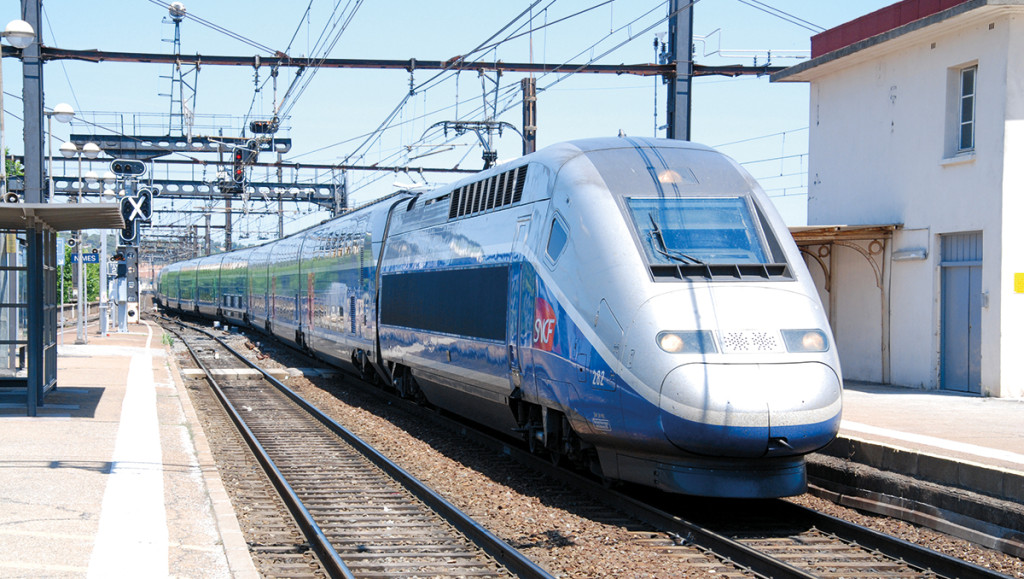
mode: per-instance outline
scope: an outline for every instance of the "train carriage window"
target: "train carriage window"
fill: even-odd
[[[564,250],[567,243],[568,235],[565,227],[557,215],[552,220],[546,251],[548,257],[552,263],[556,262]]]

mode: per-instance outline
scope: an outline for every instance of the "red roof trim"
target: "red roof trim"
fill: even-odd
[[[970,0],[904,0],[815,35],[811,39],[811,55],[812,59],[886,32],[969,1]]]

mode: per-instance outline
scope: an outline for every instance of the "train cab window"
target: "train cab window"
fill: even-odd
[[[650,264],[692,265],[739,264],[768,264],[774,261],[761,231],[760,220],[754,218],[754,211],[747,197],[632,198],[628,200],[628,206],[642,246]]]
[[[565,227],[561,222],[557,215],[552,221],[546,251],[548,257],[552,263],[556,262],[566,246],[568,235]]]

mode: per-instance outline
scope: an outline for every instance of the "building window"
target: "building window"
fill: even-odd
[[[966,151],[973,150],[975,146],[975,100],[977,69],[976,65],[960,69],[959,112],[958,151]]]

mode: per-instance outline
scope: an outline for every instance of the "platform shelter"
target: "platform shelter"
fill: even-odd
[[[0,205],[0,317],[0,392],[18,399],[23,395],[28,416],[35,416],[39,405],[43,404],[45,394],[57,387],[57,297],[58,281],[56,260],[57,233],[63,231],[97,229],[121,229],[124,225],[118,203],[65,204],[15,203]]]

